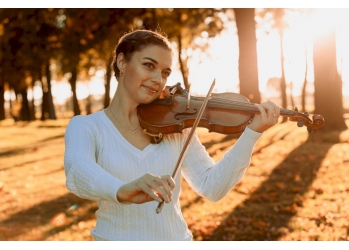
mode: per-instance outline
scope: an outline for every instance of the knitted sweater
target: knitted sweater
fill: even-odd
[[[247,128],[235,144],[217,164],[208,154],[196,135],[192,138],[181,167],[175,179],[176,185],[173,191],[171,204],[166,202],[160,214],[156,214],[157,201],[140,204],[124,204],[119,202],[116,197],[117,190],[124,184],[132,181],[148,173],[156,175],[172,175],[181,151],[189,134],[190,129],[184,129],[182,133],[170,134],[165,136],[160,144],[150,144],[142,150],[135,147],[123,137],[103,111],[100,111],[90,115],[73,117],[68,124],[65,135],[65,151],[64,162],[67,188],[73,193],[82,198],[97,201],[98,205],[96,227],[90,232],[95,240],[191,240],[192,236],[182,215],[179,200],[181,175],[185,178],[189,185],[201,196],[212,201],[217,201],[223,198],[243,176],[250,162],[253,147],[262,134],[253,131]]]

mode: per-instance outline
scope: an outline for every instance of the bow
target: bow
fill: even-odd
[[[184,156],[185,155],[188,148],[189,144],[201,118],[204,110],[206,107],[212,91],[215,84],[215,78],[208,92],[207,96],[206,96],[198,114],[198,115],[195,120],[188,137],[183,148],[179,158],[177,162],[176,167],[172,175],[173,180],[176,176],[179,170],[183,160]],[[156,213],[160,213],[164,205],[164,201],[163,201],[161,202],[160,202],[156,210]]]

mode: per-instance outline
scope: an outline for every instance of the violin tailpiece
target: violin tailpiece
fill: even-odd
[[[163,134],[162,133],[156,134],[150,133],[145,129],[143,129],[143,133],[148,135],[151,136],[151,143],[154,144],[159,144],[161,142],[163,138]]]

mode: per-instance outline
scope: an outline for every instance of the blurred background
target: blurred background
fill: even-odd
[[[82,9],[66,8],[16,9],[6,8],[0,10],[0,120],[9,119],[16,121],[27,121],[66,118],[81,114],[85,115],[107,107],[115,91],[117,83],[109,66],[111,62],[115,46],[122,35],[134,29],[150,29],[165,33],[177,51],[177,56],[174,71],[168,81],[168,86],[180,82],[194,95],[205,95],[213,79],[216,78],[216,88],[214,92],[236,92],[246,96],[252,102],[258,103],[270,99],[278,103],[281,107],[320,114],[325,117],[326,122],[325,129],[344,129],[349,105],[349,47],[349,9],[337,8],[320,9],[273,8],[227,8],[122,8]]]
[[[254,148],[250,166],[244,177],[221,202],[213,203],[200,197],[182,179],[181,206],[184,218],[196,241],[204,240],[245,241],[255,240],[286,241],[349,241],[349,47],[349,9],[343,8],[35,8],[0,8],[0,233],[0,241],[36,241],[67,240],[92,241],[90,230],[95,226],[97,203],[74,196],[66,189],[64,167],[64,135],[67,123],[74,115],[86,115],[107,108],[118,85],[110,66],[116,44],[125,33],[138,29],[151,29],[166,34],[173,45],[176,54],[173,72],[166,84],[173,85],[179,82],[194,95],[205,96],[212,82],[216,78],[215,93],[234,92],[244,95],[254,104],[270,99],[286,109],[298,108],[299,112],[309,112],[310,118],[316,113],[325,117],[325,125],[311,134],[281,117],[277,125],[265,132]],[[217,162],[236,141],[239,135],[222,135],[199,128],[198,135],[210,156]],[[35,1],[28,4],[35,6]],[[54,4],[62,4],[63,0]]]

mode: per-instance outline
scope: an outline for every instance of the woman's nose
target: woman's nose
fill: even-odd
[[[163,81],[161,72],[159,71],[154,71],[152,78],[152,81],[160,85],[162,82]]]

